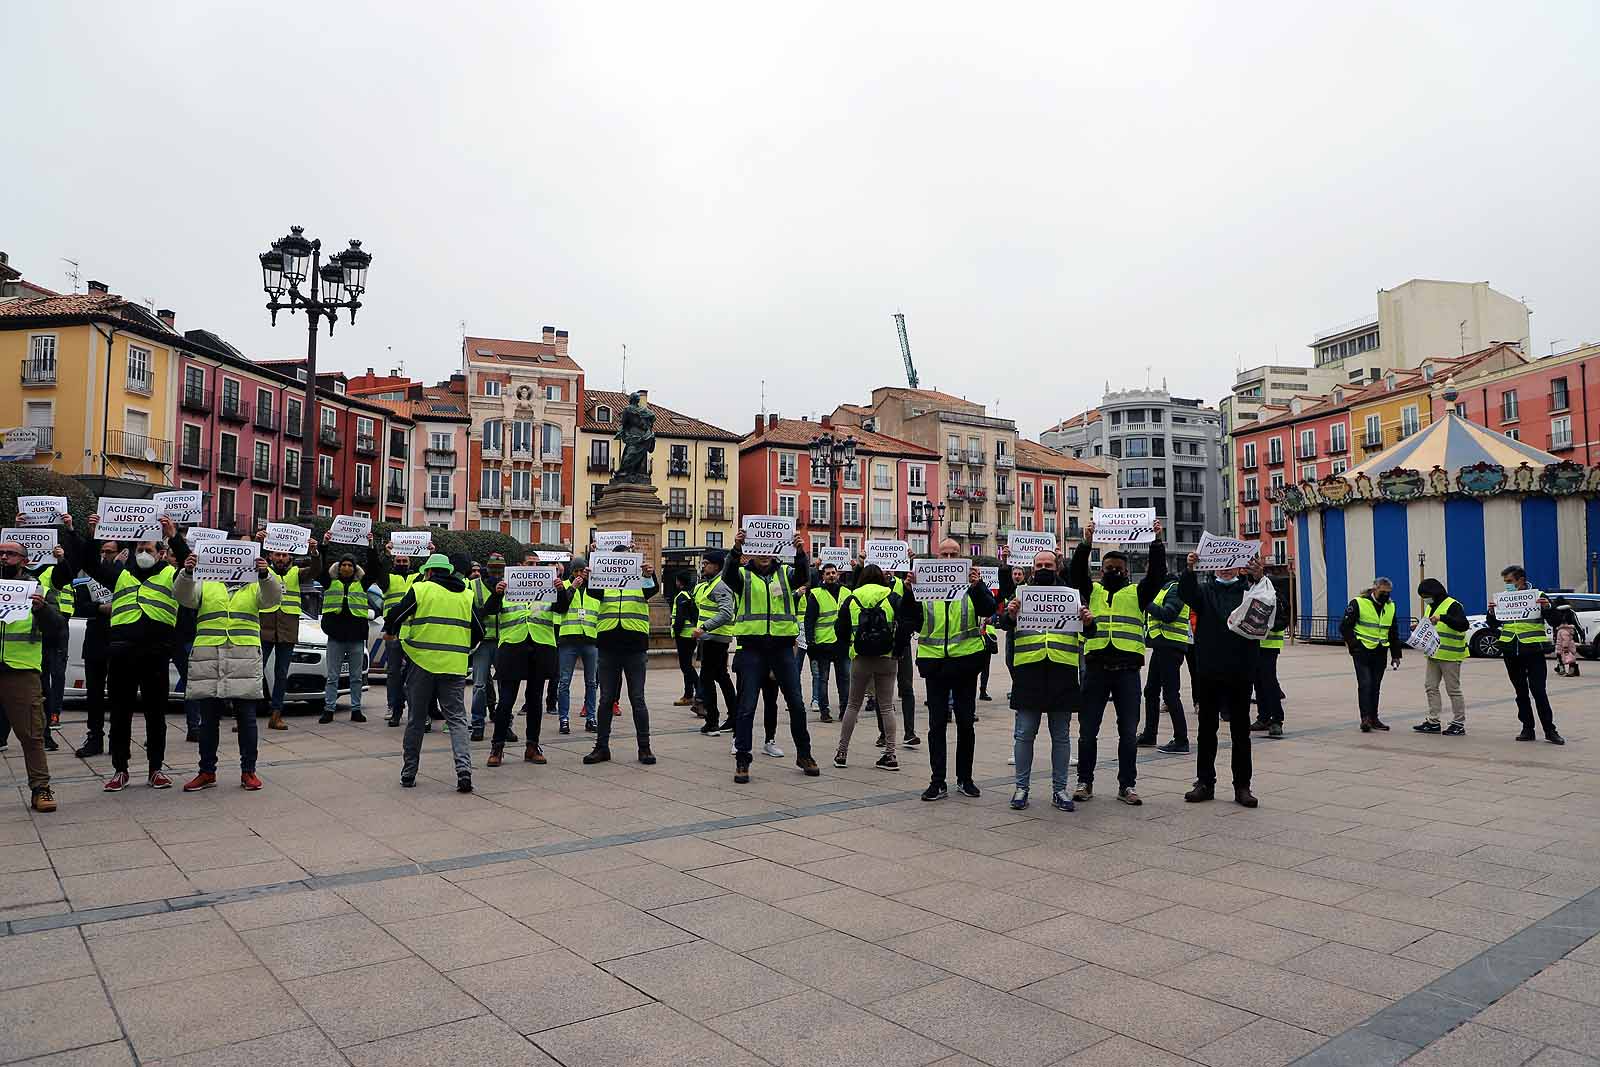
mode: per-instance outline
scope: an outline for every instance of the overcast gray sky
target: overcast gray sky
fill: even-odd
[[[904,310],[922,383],[988,403],[1030,435],[1115,388],[1153,381],[1215,402],[1239,362],[1306,361],[1312,332],[1373,310],[1373,291],[1415,277],[1486,281],[1531,305],[1534,351],[1600,338],[1596,290],[1600,5],[1584,3],[1148,5],[381,3],[58,3],[10,7],[3,17],[8,90],[0,245],[31,278],[64,287],[64,255],[123,295],[178,309],[180,328],[211,327],[257,358],[303,353],[302,319],[268,327],[255,255],[294,222],[335,245],[358,235],[374,256],[367,307],[321,348],[323,365],[351,371],[397,363],[430,381],[459,366],[459,334],[535,338],[545,323],[568,329],[592,387],[616,388],[626,343],[629,386],[648,386],[654,400],[742,432],[762,403],[789,416],[822,412],[904,379],[891,313]]]

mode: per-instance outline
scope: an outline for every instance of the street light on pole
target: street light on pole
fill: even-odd
[[[840,470],[848,468],[856,462],[857,442],[854,436],[837,437],[830,431],[818,436],[814,436],[809,443],[812,471],[825,471],[828,475],[830,511],[830,545],[837,547],[839,543],[839,526],[837,494]]]
[[[331,337],[339,308],[348,309],[352,324],[366,288],[366,276],[372,256],[361,248],[361,241],[352,239],[348,248],[330,257],[325,265],[321,260],[321,239],[305,239],[302,226],[292,226],[290,234],[276,241],[259,257],[272,325],[279,311],[305,312],[308,323],[308,341],[306,365],[305,421],[302,425],[305,454],[301,483],[301,515],[315,515],[314,495],[320,425],[317,395],[317,335],[319,319],[326,319]]]
[[[918,499],[911,502],[911,524],[925,527],[929,537],[931,550],[933,546],[933,535],[936,529],[942,525],[947,507],[942,500],[936,503]]]

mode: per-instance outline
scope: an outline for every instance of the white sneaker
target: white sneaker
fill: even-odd
[[[815,713],[819,711],[817,701],[813,698],[809,704],[809,712]]]
[[[775,758],[782,758],[785,754],[775,741],[768,741],[764,743],[763,751],[767,756]]]
[[[730,755],[735,755],[736,757],[738,753],[736,741],[730,744]]]
[[[1008,766],[1015,766],[1015,756],[1013,755],[1008,757],[1006,762]]]

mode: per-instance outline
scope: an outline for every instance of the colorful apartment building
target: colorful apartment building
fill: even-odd
[[[997,506],[1015,506],[1015,529],[1055,533],[1062,551],[1068,551],[1081,541],[1094,507],[1111,507],[1117,504],[1115,483],[1109,472],[1084,461],[1072,458],[1030,440],[1017,440],[1014,500],[996,499]],[[1011,526],[1001,530],[1002,544]]]

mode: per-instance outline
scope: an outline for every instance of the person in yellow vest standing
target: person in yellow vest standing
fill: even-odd
[[[457,792],[469,793],[473,790],[469,728],[463,694],[472,648],[483,639],[483,627],[477,616],[473,594],[444,555],[434,554],[424,562],[416,582],[385,620],[385,635],[398,637],[411,663],[407,694],[410,714],[404,736],[401,785],[408,788],[414,787],[425,729],[435,700],[447,723],[457,778]]]
[[[136,709],[143,713],[146,729],[145,751],[148,761],[148,782],[153,789],[171,788],[171,779],[163,772],[170,663],[174,653],[178,605],[174,592],[176,570],[171,560],[188,558],[188,546],[169,518],[162,516],[160,520],[164,541],[147,540],[133,543],[131,557],[124,565],[94,557],[85,561],[85,573],[112,590],[110,630],[110,743],[114,773],[102,787],[108,792],[120,792],[128,783],[132,716]],[[91,537],[99,518],[90,516]]]
[[[1187,753],[1189,749],[1188,725],[1181,697],[1181,668],[1191,643],[1190,610],[1178,594],[1176,579],[1169,578],[1153,599],[1146,614],[1146,644],[1149,649],[1149,661],[1143,694],[1145,703],[1144,725],[1136,743],[1141,747],[1157,747],[1161,712],[1164,706],[1171,718],[1173,733],[1169,742],[1160,749],[1170,753]]]
[[[325,656],[326,680],[323,711],[318,723],[331,724],[337,706],[339,683],[342,675],[347,672],[352,724],[368,721],[361,711],[366,684],[365,663],[370,607],[363,579],[364,569],[356,564],[355,554],[346,552],[326,575],[319,625],[327,638]]]
[[[851,660],[849,692],[842,701],[840,738],[833,762],[834,768],[846,769],[850,742],[869,688],[873,690],[882,722],[884,751],[875,765],[878,770],[899,771],[896,749],[897,725],[893,704],[898,672],[897,659],[908,646],[913,612],[907,610],[906,598],[892,589],[890,580],[875,563],[858,570],[855,587],[844,594],[833,620],[830,646],[844,649]]]
[[[269,696],[271,712],[268,729],[287,730],[283,717],[288,675],[295,645],[299,638],[302,602],[301,593],[302,584],[309,587],[322,573],[317,541],[313,538],[309,540],[308,554],[297,562],[289,552],[271,552],[266,554],[271,568],[283,584],[283,594],[277,607],[263,610],[261,633],[262,670],[271,662],[272,670]],[[262,528],[257,531],[256,540],[264,543],[266,530]]]
[[[1468,657],[1467,634],[1470,625],[1463,606],[1450,595],[1438,578],[1424,578],[1418,586],[1417,593],[1426,615],[1439,635],[1439,647],[1428,659],[1424,683],[1427,711],[1425,721],[1412,727],[1418,732],[1460,736],[1465,734],[1466,705],[1460,681],[1461,665]],[[1440,716],[1442,705],[1440,691],[1441,683],[1448,694],[1452,709],[1452,720],[1448,727],[1441,727]]]
[[[523,710],[528,722],[524,761],[544,765],[547,761],[540,745],[541,717],[539,713],[540,695],[546,680],[556,671],[556,630],[560,623],[552,601],[528,603],[505,601],[506,582],[502,577],[482,609],[496,618],[496,650],[495,669],[499,685],[488,766],[497,767],[503,764],[505,746],[518,740],[511,727],[518,690],[526,683]]]
[[[1547,692],[1547,668],[1545,657],[1549,643],[1546,632],[1553,610],[1548,599],[1540,595],[1538,599],[1539,616],[1528,620],[1502,622],[1497,619],[1492,598],[1487,613],[1487,624],[1496,637],[1515,695],[1521,729],[1515,740],[1534,741],[1534,707],[1547,742],[1564,746],[1564,739],[1555,726]],[[1525,591],[1531,587],[1523,566],[1513,564],[1503,569],[1501,576],[1506,592]]]
[[[972,778],[975,741],[976,692],[985,654],[982,624],[999,606],[974,563],[969,569],[969,586],[966,594],[955,600],[920,601],[913,595],[907,597],[904,607],[917,625],[917,667],[925,682],[928,705],[927,740],[931,782],[921,796],[924,801],[936,801],[948,797],[946,748],[947,726],[955,718],[957,742],[955,763],[957,790],[970,799],[982,795]],[[956,559],[963,555],[955,539],[946,538],[939,544],[939,558]],[[908,591],[915,586],[910,574],[903,581]]]
[[[674,579],[675,590],[671,614],[671,624],[680,672],[683,679],[683,694],[673,705],[680,707],[697,707],[701,704],[698,693],[698,678],[694,663],[696,644],[694,636],[698,610],[694,596],[692,579],[689,572],[679,572]]]
[[[1035,740],[1042,720],[1046,723],[1051,739],[1052,807],[1070,813],[1075,807],[1070,791],[1071,717],[1080,707],[1079,664],[1082,635],[1022,628],[1018,626],[1021,606],[1020,592],[1002,610],[998,626],[1011,632],[1011,659],[1015,784],[1009,807],[1018,811],[1028,807]],[[1059,558],[1055,552],[1037,552],[1029,585],[1052,586],[1060,585]],[[1080,608],[1080,624],[1092,633],[1093,619],[1087,607]]]
[[[625,680],[636,733],[638,762],[648,765],[656,763],[650,743],[650,723],[645,691],[650,625],[648,600],[658,592],[654,564],[647,559],[642,564],[642,584],[637,588],[599,590],[599,614],[595,625],[598,667],[599,693],[597,734],[594,749],[582,759],[588,765],[609,761],[611,757],[609,743],[614,716],[612,709],[617,704]]]
[[[1378,577],[1368,590],[1351,601],[1341,618],[1340,634],[1352,657],[1358,685],[1358,707],[1361,732],[1386,731],[1390,729],[1379,717],[1381,687],[1388,664],[1399,665],[1402,656],[1390,579]]]
[[[412,559],[407,556],[393,556],[391,547],[386,544],[381,554],[375,553],[370,557],[371,569],[367,577],[368,582],[380,590],[383,598],[382,609],[385,618],[397,607],[416,579],[412,569]],[[387,725],[392,728],[399,728],[406,705],[406,690],[409,662],[399,641],[385,634],[384,650],[386,692],[388,712]]]
[[[283,586],[264,558],[257,558],[257,580],[233,585],[219,581],[203,581],[195,579],[196,556],[189,555],[175,580],[174,593],[180,605],[197,611],[195,641],[190,657],[186,696],[200,703],[199,773],[182,788],[185,793],[215,787],[221,719],[226,715],[237,721],[242,789],[253,791],[263,786],[256,772],[258,749],[257,708],[261,694],[260,647],[261,613],[280,602]]]
[[[489,711],[496,706],[496,689],[492,674],[498,647],[498,614],[485,611],[485,605],[492,592],[504,578],[505,562],[502,553],[494,552],[489,555],[486,568],[481,568],[478,575],[471,578],[468,584],[474,594],[475,604],[485,628],[485,639],[474,651],[471,664],[473,691],[471,710],[472,741],[482,741]]]
[[[1196,569],[1197,553],[1189,553],[1187,567],[1179,579],[1178,593],[1195,614],[1193,691],[1197,715],[1197,768],[1195,786],[1184,795],[1188,804],[1214,800],[1216,780],[1215,762],[1221,721],[1229,724],[1231,744],[1230,760],[1236,803],[1249,809],[1259,804],[1251,789],[1253,766],[1250,745],[1249,699],[1260,649],[1258,640],[1235,632],[1227,622],[1264,570],[1259,552],[1244,569],[1222,569],[1202,580]]]
[[[574,556],[570,562],[571,578],[563,583],[557,594],[555,609],[561,620],[557,628],[557,648],[559,677],[558,694],[558,730],[563,735],[570,733],[569,717],[570,691],[575,668],[581,663],[583,667],[585,728],[590,732],[597,731],[598,652],[596,642],[600,603],[600,594],[590,592],[587,587],[589,569],[586,556]]]
[[[694,636],[699,643],[701,665],[697,688],[705,711],[705,720],[700,730],[702,735],[715,736],[734,729],[737,706],[737,697],[728,666],[736,613],[736,603],[732,593],[720,578],[725,557],[722,549],[708,549],[701,562],[701,580],[694,589],[697,612]],[[727,710],[724,722],[718,703],[719,690]]]
[[[849,649],[836,639],[836,624],[846,590],[842,589],[838,569],[833,563],[821,567],[820,582],[812,587],[806,599],[803,630],[806,636],[812,676],[812,699],[819,713],[819,722],[832,722],[829,694],[829,672],[833,672],[841,718],[851,691],[852,656]]]
[[[43,739],[46,729],[41,681],[44,633],[48,629],[58,629],[66,623],[57,608],[36,589],[25,612],[0,623],[0,702],[23,751],[33,811],[47,813],[56,811]],[[10,581],[28,581],[26,550],[16,541],[0,541],[0,578]]]

